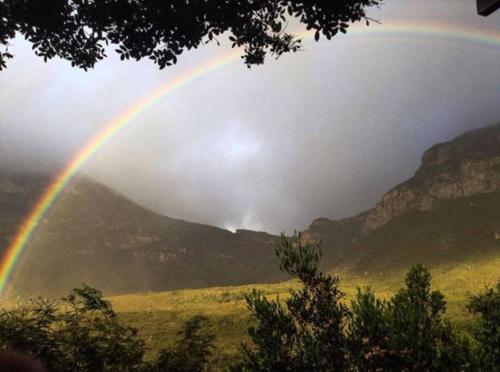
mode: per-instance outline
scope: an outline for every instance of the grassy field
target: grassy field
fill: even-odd
[[[221,367],[228,364],[234,357],[243,341],[248,340],[246,330],[251,320],[244,298],[245,294],[256,288],[271,297],[286,298],[290,289],[299,287],[296,282],[289,281],[283,283],[264,285],[252,285],[229,287],[217,287],[204,289],[171,291],[158,293],[146,293],[113,297],[110,300],[124,322],[138,328],[146,341],[151,358],[160,348],[173,342],[183,321],[197,314],[202,314],[209,319],[209,329],[217,335],[216,350],[213,361],[216,366]],[[451,265],[442,265],[431,268],[434,287],[445,294],[448,305],[448,318],[465,330],[470,322],[471,318],[466,309],[467,297],[480,292],[500,279],[500,254],[499,254]],[[341,274],[341,287],[347,294],[347,299],[352,298],[357,287],[371,286],[380,297],[389,298],[402,284],[405,271],[394,271],[374,276],[350,276],[348,272]]]

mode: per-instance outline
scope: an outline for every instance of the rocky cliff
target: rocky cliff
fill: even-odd
[[[304,238],[321,241],[325,267],[339,271],[381,275],[389,270],[407,270],[410,265],[420,262],[432,267],[436,265],[470,262],[479,259],[487,259],[500,254],[500,124],[466,133],[449,142],[435,145],[424,153],[421,164],[413,177],[390,190],[375,207],[354,217],[341,220],[331,220],[327,218],[316,218],[303,234]]]
[[[452,200],[480,193],[487,193],[500,191],[500,124],[467,133],[449,142],[435,145],[424,153],[421,164],[414,177],[395,187],[384,195],[381,201],[368,214],[361,230],[365,235],[379,228],[395,217],[411,211],[424,211],[431,210],[438,203],[445,200]]]

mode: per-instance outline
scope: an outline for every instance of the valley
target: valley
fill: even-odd
[[[123,323],[138,328],[146,343],[149,358],[153,358],[159,349],[173,343],[180,325],[192,316],[201,314],[209,319],[208,329],[215,334],[217,351],[211,361],[220,369],[233,361],[242,341],[248,340],[247,328],[251,321],[244,297],[254,288],[272,298],[287,298],[289,291],[299,287],[279,270],[274,248],[278,237],[266,233],[240,230],[234,233],[215,227],[197,224],[158,215],[145,209],[105,186],[81,177],[69,187],[50,213],[28,247],[29,253],[16,273],[13,297],[19,293],[39,293],[57,295],[83,282],[101,289],[107,294]],[[469,332],[471,316],[466,309],[467,297],[494,285],[500,277],[500,132],[499,125],[467,133],[450,142],[436,145],[424,154],[421,165],[414,177],[390,190],[374,208],[354,217],[338,221],[318,217],[302,234],[302,239],[321,242],[323,269],[340,276],[347,303],[353,298],[357,287],[371,286],[382,299],[392,296],[401,285],[404,274],[413,263],[421,262],[431,269],[434,287],[445,293],[449,319],[465,332]],[[37,191],[49,182],[47,178],[8,175],[1,182],[2,208],[11,212],[2,216],[1,225],[4,242],[8,242],[19,222],[36,200]]]
[[[151,212],[101,184],[82,176],[71,184],[50,211],[28,245],[21,264],[15,271],[12,296],[32,294],[59,295],[83,283],[102,289],[107,296],[130,293],[278,282],[286,279],[273,256],[277,235],[238,229],[235,233],[216,227],[183,221]],[[303,239],[321,241],[323,269],[360,276],[386,275],[391,272],[404,270],[417,261],[430,266],[462,264],[467,261],[497,255],[500,247],[500,124],[469,132],[449,142],[435,145],[423,155],[421,164],[414,176],[386,193],[375,207],[354,217],[341,220],[318,218],[302,233]],[[19,225],[49,181],[48,177],[6,174],[0,183],[0,201],[3,211],[0,220],[3,249],[7,247]]]

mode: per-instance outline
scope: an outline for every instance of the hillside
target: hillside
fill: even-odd
[[[468,132],[449,142],[435,145],[424,153],[421,164],[413,177],[389,190],[374,208],[353,218],[337,221],[321,218],[314,221],[305,233],[306,238],[320,240],[325,252],[326,267],[350,270],[356,272],[383,272],[407,267],[415,262],[423,262],[430,266],[454,262],[458,263],[471,258],[500,254],[500,124]]]
[[[28,251],[15,277],[15,293],[24,294],[40,291],[60,293],[82,282],[101,288],[108,294],[272,282],[283,280],[274,257],[275,236],[260,232],[240,231],[234,233],[214,227],[192,223],[158,215],[145,209],[102,185],[82,177],[68,188],[44,221],[29,244]],[[457,264],[500,254],[500,125],[469,132],[449,142],[436,145],[424,153],[421,165],[413,177],[390,190],[374,208],[351,218],[336,221],[325,218],[315,219],[303,234],[305,239],[321,240],[324,269],[365,276],[386,276],[405,269],[414,262],[422,262],[432,267],[447,264]],[[29,210],[49,178],[5,175],[0,180],[0,226],[3,247],[11,239],[18,224]]]
[[[426,211],[431,210],[442,201],[455,200],[474,195],[500,191],[500,124],[468,132],[449,142],[438,144],[432,147],[423,154],[421,165],[413,177],[390,190],[367,216],[363,226],[363,231],[365,235],[377,229],[398,216],[411,211]]]
[[[0,253],[9,244],[10,240],[16,232],[20,224],[36,203],[38,199],[50,180],[47,176],[43,176],[30,174],[15,174],[10,171],[0,170]]]
[[[150,290],[164,290],[178,288],[196,288],[217,285],[275,281],[283,277],[273,259],[275,237],[265,233],[239,230],[235,233],[215,227],[192,223],[158,215],[143,208],[106,187],[88,179],[82,178],[72,184],[51,210],[29,244],[28,250],[15,276],[15,292],[24,294],[41,291],[56,294],[61,293],[83,282],[101,288],[108,294]],[[9,186],[8,190],[2,187],[2,210],[15,211],[10,219],[3,218],[2,223],[6,232],[15,230],[12,221],[21,218],[29,209],[32,198],[27,197],[48,180],[39,179],[28,188],[29,178],[10,176],[8,182],[5,176],[3,184]],[[272,263],[268,265],[261,265],[262,261]]]

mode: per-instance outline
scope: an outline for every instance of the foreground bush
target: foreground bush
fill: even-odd
[[[180,337],[178,341],[174,344],[173,348],[161,350],[158,359],[153,365],[154,371],[185,372],[195,372],[202,371],[208,366],[208,360],[211,355],[211,351],[213,348],[214,335],[201,331],[203,324],[207,320],[201,316],[196,316],[189,320],[185,324],[183,330],[179,333]]]
[[[487,289],[483,294],[472,297],[469,305],[469,309],[472,313],[481,315],[478,321],[475,325],[474,336],[480,346],[478,351],[480,358],[480,367],[485,370],[500,370],[500,281],[495,288]]]
[[[301,282],[303,288],[299,291],[291,291],[291,297],[283,303],[269,300],[256,291],[247,296],[248,306],[257,320],[257,324],[248,330],[255,347],[243,346],[244,359],[241,364],[235,367],[236,370],[280,371],[285,370],[310,371],[337,370],[346,369],[348,365],[347,338],[344,331],[350,311],[342,301],[344,295],[338,288],[338,278],[326,275],[318,270],[319,252],[297,241],[292,243],[283,237],[277,251],[281,269]]]
[[[32,300],[12,310],[1,310],[0,315],[0,351],[8,351],[30,356],[38,360],[50,371],[177,371],[202,371],[210,355],[213,339],[213,335],[203,335],[200,329],[204,318],[198,317],[188,321],[180,333],[181,337],[171,349],[161,350],[157,361],[148,364],[143,360],[145,349],[143,340],[139,337],[136,329],[122,326],[108,301],[104,300],[101,291],[85,286],[80,289],[74,289],[68,296],[56,301],[49,301],[42,299]]]
[[[397,294],[388,301],[378,300],[370,289],[359,290],[352,304],[352,310],[349,321],[348,335],[352,365],[361,370],[407,370],[430,371],[443,370],[460,371],[472,369],[474,364],[468,340],[457,332],[444,318],[446,306],[443,295],[437,291],[431,291],[431,275],[422,265],[416,265],[410,270],[405,279],[405,286],[399,290]]]
[[[404,286],[388,301],[378,300],[371,289],[359,289],[349,309],[345,304],[345,296],[339,289],[339,278],[326,274],[317,269],[320,256],[318,245],[304,242],[298,236],[292,240],[282,237],[276,251],[283,270],[301,283],[300,291],[291,291],[290,298],[283,302],[270,300],[255,291],[246,297],[248,307],[255,319],[255,324],[248,329],[253,345],[243,345],[241,360],[233,369],[251,371],[386,371],[500,371],[500,284],[495,288],[471,299],[470,310],[481,316],[476,328],[474,342],[460,333],[444,318],[446,307],[444,296],[438,291],[431,291],[431,275],[422,265],[415,265],[406,276]]]
[[[3,311],[0,315],[0,344],[2,348],[31,355],[42,362],[46,368],[52,371],[104,371],[113,370],[134,371],[141,367],[144,350],[143,341],[139,338],[135,329],[121,326],[117,321],[116,316],[109,303],[103,299],[100,292],[92,288],[86,286],[81,289],[74,289],[68,296],[57,301],[49,301],[41,299],[33,300],[10,311]]]

